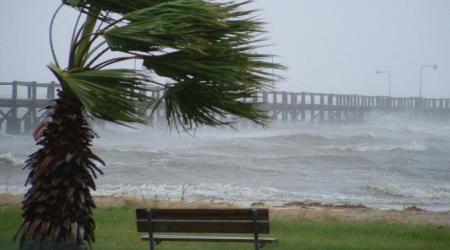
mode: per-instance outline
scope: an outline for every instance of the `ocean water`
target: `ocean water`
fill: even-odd
[[[98,177],[96,195],[130,196],[174,200],[180,199],[183,193],[184,199],[190,201],[205,199],[240,203],[263,202],[275,204],[300,201],[313,201],[337,204],[362,204],[371,207],[401,209],[413,205],[429,210],[446,211],[450,209],[450,124],[443,122],[414,121],[398,117],[373,116],[369,121],[360,124],[335,126],[296,123],[284,124],[273,124],[269,129],[253,128],[240,128],[240,130],[203,128],[191,133],[179,135],[166,129],[140,128],[136,130],[108,125],[104,128],[96,129],[101,138],[95,141],[93,149],[108,164],[102,168],[106,175]],[[23,168],[26,157],[37,149],[30,136],[16,136],[0,135],[0,193],[23,194],[27,188],[23,186],[27,173]]]

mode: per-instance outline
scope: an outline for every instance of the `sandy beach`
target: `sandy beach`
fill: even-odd
[[[415,207],[409,207],[402,210],[389,210],[375,209],[360,205],[337,205],[325,204],[314,202],[297,202],[293,203],[287,203],[279,206],[269,205],[262,203],[254,203],[251,207],[266,207],[270,209],[271,218],[274,219],[286,220],[299,218],[314,221],[321,221],[333,219],[340,220],[347,222],[370,222],[381,221],[393,223],[410,224],[445,226],[450,226],[450,211],[440,212],[422,210]],[[194,202],[176,201],[141,199],[130,197],[99,196],[94,198],[98,207],[110,207],[130,205],[138,207],[171,208],[230,208],[239,206],[226,202],[218,202],[211,200],[199,200]],[[0,194],[0,208],[6,206],[17,206],[21,203],[23,196],[19,195]]]

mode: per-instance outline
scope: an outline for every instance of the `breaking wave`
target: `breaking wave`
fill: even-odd
[[[140,185],[115,185],[107,184],[98,186],[96,191],[91,193],[96,196],[108,196],[146,198],[173,200],[178,200],[182,197],[188,201],[201,200],[211,200],[218,201],[222,200],[229,201],[256,201],[277,202],[281,200],[289,200],[296,196],[294,193],[285,192],[272,187],[245,187],[233,185],[211,184],[204,183],[196,185],[171,185],[167,184],[155,185],[148,184]],[[12,186],[0,185],[0,193],[6,193],[16,195],[24,194],[28,189],[28,187]]]
[[[100,185],[93,195],[106,196],[122,196],[148,198],[153,198],[158,197],[164,199],[180,199],[182,195],[183,197],[189,200],[207,199],[216,200],[243,201],[255,201],[259,200],[266,201],[279,201],[280,199],[292,197],[293,194],[270,187],[257,187],[259,188],[237,186],[235,185],[211,184],[203,183],[202,184],[192,185],[167,185],[169,184],[156,185],[146,184],[137,186],[135,185]]]
[[[441,201],[448,202],[450,199],[450,186],[435,186],[431,185],[423,187],[408,186],[391,184],[389,185],[369,185],[364,188],[372,194],[394,197],[400,199],[404,199],[409,200],[414,199],[418,201],[425,201],[423,200],[432,201]]]
[[[23,166],[24,164],[22,161],[15,158],[12,153],[8,153],[4,154],[0,154],[0,166],[9,167],[16,167]]]
[[[410,144],[388,145],[368,145],[364,144],[350,145],[340,145],[322,146],[318,147],[321,149],[328,150],[333,150],[349,152],[368,152],[391,151],[396,151],[413,152],[426,151],[430,149],[427,145],[419,143],[413,140]]]

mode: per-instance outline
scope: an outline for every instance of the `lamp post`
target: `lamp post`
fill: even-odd
[[[384,71],[376,71],[376,74],[387,74],[388,76],[388,96],[391,97],[391,71],[386,71],[386,70]]]
[[[419,97],[422,97],[422,87],[423,73],[423,69],[426,68],[434,68],[432,69],[437,70],[437,65],[435,64],[433,65],[421,65],[420,68],[420,78],[419,93]]]

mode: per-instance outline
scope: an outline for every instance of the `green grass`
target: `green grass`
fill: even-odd
[[[375,250],[390,249],[406,249],[410,250],[417,249],[450,249],[450,227],[412,225],[390,224],[385,222],[365,223],[351,223],[335,220],[330,220],[322,222],[313,222],[300,219],[296,220],[277,220],[271,221],[272,236],[278,238],[279,242],[265,247],[264,250],[272,250],[331,249],[335,250],[344,249],[371,249]],[[113,249],[140,250],[148,249],[147,242],[142,242],[136,231],[134,213],[134,207],[126,206],[125,207],[103,208],[96,210],[95,219],[97,223],[96,235],[97,240],[94,246],[94,250],[109,250]],[[18,246],[11,241],[20,222],[20,209],[16,207],[2,208],[0,210],[0,250],[16,250]],[[214,243],[165,243],[158,246],[157,250],[214,250],[224,250],[228,249],[245,250],[254,249],[252,244]]]

